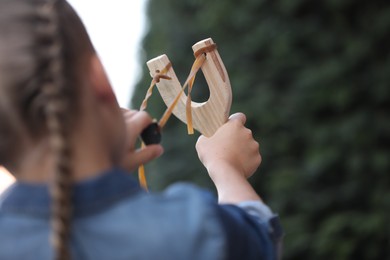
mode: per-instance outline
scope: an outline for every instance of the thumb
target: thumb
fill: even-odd
[[[137,161],[138,164],[145,164],[162,155],[163,154],[163,150],[162,146],[157,144],[158,145],[149,145],[136,151],[136,152],[133,156],[133,160]]]
[[[122,163],[122,167],[127,170],[131,172],[139,166],[139,165],[148,163],[149,162],[163,154],[163,149],[161,145],[150,145],[136,151],[132,153],[127,154],[123,159]]]
[[[239,112],[239,113],[232,114],[229,118],[229,121],[236,120],[240,121],[243,125],[244,125],[246,121],[246,118],[245,114]]]

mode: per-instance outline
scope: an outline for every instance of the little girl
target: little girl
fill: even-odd
[[[106,75],[80,19],[65,0],[0,0],[0,164],[13,174],[18,181],[0,196],[0,259],[12,260],[21,259],[89,259],[93,260],[150,259],[274,259],[278,256],[281,233],[278,220],[255,192],[246,179],[255,172],[261,161],[258,144],[245,126],[245,115],[234,114],[211,138],[199,137],[196,147],[200,159],[206,168],[218,191],[218,203],[211,195],[189,184],[176,184],[161,194],[146,193],[139,186],[129,172],[161,155],[164,149],[159,145],[151,145],[139,150],[134,147],[138,136],[153,121],[146,112],[122,111],[119,107]]]

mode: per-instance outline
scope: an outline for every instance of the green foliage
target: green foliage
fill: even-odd
[[[260,142],[263,162],[258,172],[251,180],[256,189],[281,217],[286,232],[284,259],[390,259],[390,123],[388,106],[390,102],[390,7],[385,0],[371,1],[332,0],[322,1],[298,0],[248,0],[244,1],[168,0],[162,1],[150,0],[148,12],[150,21],[150,29],[143,42],[147,60],[163,53],[168,55],[179,78],[184,82],[193,61],[191,46],[197,41],[210,37],[218,44],[220,53],[229,74],[233,90],[233,103],[232,112],[241,111],[247,114],[248,124]],[[147,166],[148,174],[153,189],[159,190],[176,181],[191,181],[206,187],[212,187],[206,172],[198,161],[194,147],[196,136],[187,136],[185,126],[173,117],[163,134],[166,155]],[[136,107],[140,104],[150,80],[146,66],[144,76],[137,88],[133,103]],[[149,111],[154,117],[160,117],[165,108],[156,92]],[[201,80],[195,86],[198,90],[198,99],[205,99],[208,93]]]

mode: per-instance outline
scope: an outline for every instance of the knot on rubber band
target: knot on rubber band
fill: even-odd
[[[153,81],[157,83],[161,82],[160,81],[160,79],[164,79],[171,80],[171,77],[167,76],[166,74],[172,66],[172,65],[173,64],[169,63],[162,69],[164,70],[158,71],[157,70],[157,74],[153,77]]]
[[[171,80],[171,77],[168,76],[164,74],[159,73],[157,74],[153,77],[153,80],[157,83],[161,82],[160,81],[160,79],[164,79]]]
[[[200,49],[195,52],[194,55],[196,58],[201,55],[206,53],[211,52],[217,49],[217,45],[214,43],[212,44],[211,44]]]

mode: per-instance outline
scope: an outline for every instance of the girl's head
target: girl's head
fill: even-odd
[[[79,19],[72,9],[65,1],[35,0],[0,0],[0,119],[1,123],[0,128],[0,163],[12,170],[16,170],[19,164],[19,160],[28,145],[50,135],[50,130],[48,124],[51,119],[51,115],[60,116],[67,128],[76,122],[71,115],[76,113],[80,106],[80,86],[90,58],[94,55],[94,50],[83,26]]]
[[[67,257],[66,242],[69,234],[70,210],[70,194],[75,158],[74,151],[75,141],[81,138],[76,136],[81,133],[85,134],[86,122],[90,123],[111,124],[115,127],[98,127],[92,124],[92,134],[99,134],[101,142],[107,147],[108,156],[114,158],[121,148],[114,136],[123,134],[123,130],[112,130],[116,128],[122,129],[121,115],[114,96],[98,60],[93,47],[84,27],[78,16],[65,0],[0,0],[0,164],[4,166],[18,177],[18,173],[26,171],[26,165],[35,166],[40,161],[36,158],[48,155],[52,156],[52,166],[49,171],[52,175],[53,217],[54,243],[57,255]],[[39,147],[49,147],[45,150]]]

